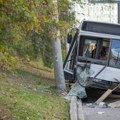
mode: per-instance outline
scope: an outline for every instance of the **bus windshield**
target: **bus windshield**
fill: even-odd
[[[110,56],[110,60],[109,64],[110,66],[120,68],[120,40],[114,39],[112,39],[111,50]]]

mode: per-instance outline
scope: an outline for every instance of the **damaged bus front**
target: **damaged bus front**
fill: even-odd
[[[66,57],[66,59],[64,63],[64,71],[65,79],[69,81],[71,83],[75,83],[75,82],[79,83],[79,85],[85,88],[90,87],[103,89],[107,89],[115,87],[120,81],[120,25],[116,24],[104,23],[100,22],[88,21],[83,21],[80,26],[78,30],[77,30],[71,43],[69,51]]]

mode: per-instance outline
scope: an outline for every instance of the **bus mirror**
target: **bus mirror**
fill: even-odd
[[[67,35],[67,42],[69,45],[72,41],[72,35],[73,34],[69,33]]]

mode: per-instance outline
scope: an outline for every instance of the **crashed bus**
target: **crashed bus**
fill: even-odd
[[[69,44],[71,42],[69,51],[67,55],[63,66],[64,70],[65,79],[69,81],[70,83],[74,83],[78,82],[80,86],[84,87],[85,89],[90,87],[93,88],[97,88],[105,90],[107,89],[111,89],[118,85],[120,81],[120,25],[118,24],[105,23],[101,22],[89,21],[83,21],[80,26],[79,29],[77,29],[72,41],[70,40],[72,37],[68,37]]]

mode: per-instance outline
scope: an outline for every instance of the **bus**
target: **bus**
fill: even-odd
[[[67,39],[69,40],[67,41],[71,41],[69,51],[64,62],[63,69],[64,67],[64,73],[65,79],[72,83],[78,82],[81,86],[88,87],[104,89],[108,89],[111,88],[111,89],[120,83],[120,25],[118,24],[106,23],[102,22],[90,21],[85,20],[83,21],[82,21],[74,36],[72,40]],[[73,37],[69,37],[67,38],[71,38]]]

